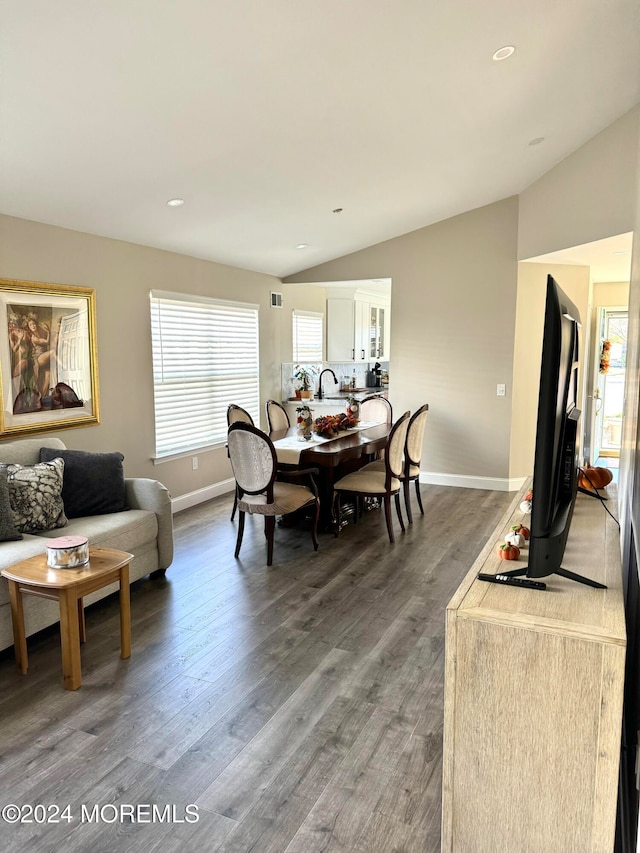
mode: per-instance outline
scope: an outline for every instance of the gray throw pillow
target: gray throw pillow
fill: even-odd
[[[64,475],[62,493],[65,511],[68,518],[73,518],[121,512],[127,509],[123,465],[123,455],[118,452],[98,453],[76,450],[65,450],[43,447],[39,449],[41,462],[59,458],[64,459]]]
[[[23,538],[22,534],[18,531],[14,524],[9,495],[8,478],[8,474],[5,466],[0,466],[0,541],[12,541],[19,540]]]
[[[64,462],[61,458],[49,462],[26,466],[12,464],[6,465],[10,502],[13,522],[18,531],[25,533],[52,529],[65,526],[67,524],[62,497]]]

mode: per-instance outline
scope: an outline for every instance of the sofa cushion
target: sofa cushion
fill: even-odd
[[[40,451],[40,461],[46,462],[59,457],[65,462],[62,495],[66,517],[71,518],[83,517],[120,512],[127,509],[125,497],[125,485],[123,467],[123,456],[120,452],[98,453],[76,450],[60,450],[43,446]]]
[[[8,473],[5,467],[0,466],[0,541],[5,542],[19,540],[23,538],[21,533],[17,529],[14,524],[9,495],[8,477]]]
[[[26,466],[11,464],[6,466],[12,517],[15,527],[21,532],[31,532],[65,526],[67,522],[62,499],[62,490],[64,462],[61,458],[49,462]]]

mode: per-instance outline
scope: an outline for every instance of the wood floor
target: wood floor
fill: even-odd
[[[324,534],[314,554],[308,529],[276,529],[274,566],[267,569],[265,536],[257,520],[248,518],[240,561],[233,558],[236,524],[230,522],[231,497],[223,497],[175,516],[176,557],[164,580],[145,578],[132,587],[132,658],[120,661],[117,596],[87,610],[87,641],[82,650],[83,685],[76,693],[62,688],[58,631],[53,629],[29,641],[29,674],[19,676],[10,651],[0,655],[0,804],[41,804],[57,822],[42,824],[42,809],[34,811],[31,823],[1,825],[2,851],[126,851],[272,853],[438,851],[440,836],[444,607],[514,496],[498,492],[423,486],[424,518],[414,509],[414,524],[390,546],[381,512],[374,510],[344,529],[339,539]],[[189,805],[197,806],[198,820],[190,823]],[[153,814],[151,804],[176,808]],[[61,817],[53,807],[71,806]]]

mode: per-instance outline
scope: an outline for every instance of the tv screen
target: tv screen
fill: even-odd
[[[578,482],[579,425],[580,411],[577,407],[580,316],[578,310],[550,274],[547,281],[532,490],[533,494],[527,570],[517,570],[509,574],[525,574],[531,578],[540,578],[556,574],[596,587],[603,585],[561,568],[574,507]]]

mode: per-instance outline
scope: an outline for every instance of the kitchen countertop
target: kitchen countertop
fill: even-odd
[[[386,396],[387,388],[356,388],[356,389],[341,391],[334,391],[324,394],[321,400],[315,396],[311,399],[304,401],[293,398],[289,398],[285,403],[295,403],[299,404],[305,402],[314,405],[345,403],[348,398],[352,396],[356,399],[360,401],[369,396],[378,394]]]

